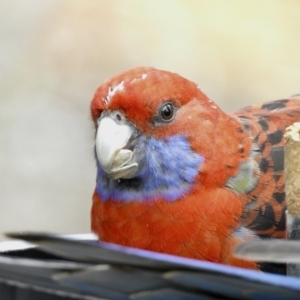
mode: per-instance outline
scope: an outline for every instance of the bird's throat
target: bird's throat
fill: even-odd
[[[175,201],[190,191],[195,183],[198,173],[205,159],[199,154],[194,152],[191,148],[185,136],[173,136],[166,139],[158,140],[152,137],[140,136],[135,145],[136,158],[139,166],[139,173],[137,177],[128,179],[124,179],[120,178],[116,180],[112,179],[101,167],[97,162],[97,178],[96,189],[102,201],[113,200],[123,202],[145,202],[154,201],[162,198],[166,201]]]

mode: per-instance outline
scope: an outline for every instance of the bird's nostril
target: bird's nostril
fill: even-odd
[[[116,119],[119,121],[121,121],[122,118],[120,114],[116,114]]]

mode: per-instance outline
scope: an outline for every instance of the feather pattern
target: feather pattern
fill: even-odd
[[[283,238],[285,233],[285,203],[283,169],[283,133],[286,127],[300,119],[300,98],[285,99],[247,107],[231,114],[226,114],[199,89],[198,85],[174,73],[141,67],[124,72],[105,81],[97,90],[91,104],[91,110],[96,129],[101,116],[113,112],[131,128],[133,133],[124,149],[113,149],[110,153],[131,153],[129,169],[135,163],[135,171],[127,174],[135,176],[127,177],[120,171],[119,179],[112,178],[104,172],[96,153],[97,169],[97,185],[93,196],[92,217],[92,230],[104,241],[143,249],[250,268],[261,268],[262,264],[233,257],[233,248],[244,241],[262,238]],[[104,149],[110,149],[110,143],[107,139]],[[126,167],[127,160],[120,168]],[[106,160],[101,155],[101,162]]]
[[[255,188],[247,194],[247,203],[243,222],[244,226],[254,231],[263,238],[270,237],[285,238],[285,214],[286,206],[284,188],[284,167],[283,163],[284,147],[284,142],[283,135],[286,127],[300,119],[300,99],[292,98],[283,100],[274,101],[246,108],[235,113],[239,117],[252,138],[255,145],[259,150],[254,150],[258,157],[258,163],[260,172],[258,176],[259,180]]]

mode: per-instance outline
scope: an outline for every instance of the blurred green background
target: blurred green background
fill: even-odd
[[[287,97],[300,91],[300,1],[251,0],[153,0],[149,1],[131,0],[0,0],[0,205],[0,232],[19,230],[40,230],[69,233],[89,231],[89,214],[92,193],[95,185],[95,169],[93,155],[93,143],[94,130],[89,114],[89,104],[95,90],[101,82],[115,73],[138,66],[151,66],[176,72],[198,83],[202,90],[227,112],[249,104]]]

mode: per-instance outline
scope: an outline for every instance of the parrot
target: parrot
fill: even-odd
[[[233,113],[226,113],[199,88],[198,84],[175,73],[150,67],[138,67],[113,76],[102,83],[96,91],[91,102],[91,114],[95,129],[96,187],[92,197],[91,220],[91,229],[101,241],[125,246],[250,269],[262,270],[264,264],[254,261],[245,260],[234,256],[234,248],[241,243],[263,239],[281,239],[285,237],[285,212],[286,208],[283,169],[284,140],[283,136],[286,127],[300,120],[300,97],[295,95],[285,99],[257,104],[243,108]]]

